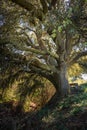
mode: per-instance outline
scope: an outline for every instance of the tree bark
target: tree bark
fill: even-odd
[[[51,81],[56,89],[57,93],[59,97],[63,97],[68,95],[70,91],[69,86],[67,74],[67,67],[65,63],[63,62],[60,66],[60,68],[58,68],[59,71],[53,74],[53,79]]]

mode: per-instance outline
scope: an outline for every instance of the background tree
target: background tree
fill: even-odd
[[[41,0],[36,2],[36,1],[29,2],[24,0],[13,0],[11,1],[1,1],[1,16],[3,16],[3,25],[1,25],[1,32],[2,30],[0,37],[1,38],[0,43],[5,44],[13,55],[17,54],[21,56],[21,58],[25,58],[25,66],[22,67],[23,70],[30,73],[36,73],[46,78],[53,83],[53,84],[56,89],[58,97],[59,96],[66,96],[69,92],[69,85],[67,77],[67,71],[71,66],[73,64],[79,60],[82,56],[86,56],[87,54],[87,48],[86,39],[87,37],[86,32],[87,26],[85,22],[87,16],[85,8],[86,8],[87,4],[86,0],[68,1],[59,0],[54,1],[50,0],[51,1],[45,1]],[[9,17],[6,16],[11,16]]]

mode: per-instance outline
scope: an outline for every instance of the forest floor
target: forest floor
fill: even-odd
[[[11,103],[10,102],[6,103],[0,103],[0,130],[87,130],[87,84],[85,84],[79,89],[81,90],[77,92],[72,94],[67,97],[62,99],[63,100],[58,101],[55,107],[51,105],[51,108],[46,108],[36,111],[24,113],[19,109],[17,110],[12,109]]]

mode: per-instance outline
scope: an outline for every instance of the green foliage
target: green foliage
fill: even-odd
[[[62,32],[63,28],[63,26],[61,24],[58,28],[58,31],[61,32]]]
[[[47,123],[48,124],[54,123],[52,125],[53,130],[54,129],[63,130],[70,130],[66,127],[65,123],[65,121],[67,125],[68,122],[67,121],[68,119],[72,120],[72,117],[76,117],[82,113],[83,113],[87,110],[84,108],[87,108],[87,92],[85,92],[86,88],[87,88],[87,84],[84,84],[81,88],[82,92],[78,94],[74,95],[71,95],[67,97],[62,99],[63,100],[58,101],[58,103],[55,109],[51,110],[44,110],[43,113],[39,113],[45,115],[47,115],[43,117],[43,121]]]
[[[52,32],[51,37],[54,38],[56,37],[56,34],[57,30],[55,28]]]
[[[66,126],[64,124],[60,123],[55,127],[59,130],[68,130],[68,128],[66,128]]]
[[[87,83],[85,84],[83,84],[80,89],[81,91],[80,93],[75,95],[71,95],[67,97],[62,99],[63,100],[58,101],[58,103],[55,109],[54,110],[54,111],[49,110],[47,118],[44,117],[44,121],[46,122],[50,122],[50,119],[54,121],[55,118],[57,118],[61,120],[64,120],[68,117],[74,116],[79,114],[87,110],[84,109],[87,107],[87,93],[86,91],[87,87]]]
[[[81,85],[83,86],[81,87],[82,91],[84,91],[85,94],[87,91],[87,83]]]
[[[72,21],[68,18],[67,17],[64,21],[63,19],[63,25],[65,28],[69,25],[72,25]]]
[[[71,115],[75,115],[80,113],[81,111],[82,113],[82,108],[80,107],[74,107],[70,112]]]
[[[85,71],[84,70],[78,63],[76,63],[70,67],[68,71],[69,76],[71,77],[75,76],[73,77],[78,76]]]

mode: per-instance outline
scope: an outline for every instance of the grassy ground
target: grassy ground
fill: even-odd
[[[17,128],[15,130],[87,130],[87,83],[84,84],[83,83],[79,89],[79,91],[75,93],[68,96],[68,97],[61,99],[63,100],[58,101],[56,106],[50,109],[46,108],[39,110],[39,113],[36,117],[35,113],[21,113],[20,111],[16,113],[16,111],[12,111],[10,108],[9,104],[5,104],[3,108],[3,104],[0,105],[0,121],[1,125],[0,130],[7,130],[9,129],[6,129],[6,126],[8,126],[10,121],[11,121],[10,125],[11,123],[16,122],[17,126],[16,124]],[[9,130],[13,130],[14,129],[12,127],[12,129],[10,128]],[[3,116],[3,121],[2,119]],[[6,122],[7,124],[4,123]],[[9,121],[8,119],[9,117]],[[4,127],[5,129],[3,129]]]
[[[70,95],[66,98],[65,98],[59,102],[58,103],[55,109],[51,111],[51,110],[48,111],[48,115],[43,117],[43,121],[46,125],[46,126],[45,130],[48,130],[49,127],[49,130],[81,130],[79,129],[83,130],[87,130],[87,85],[86,83],[81,85],[80,92],[79,92],[75,94]]]

